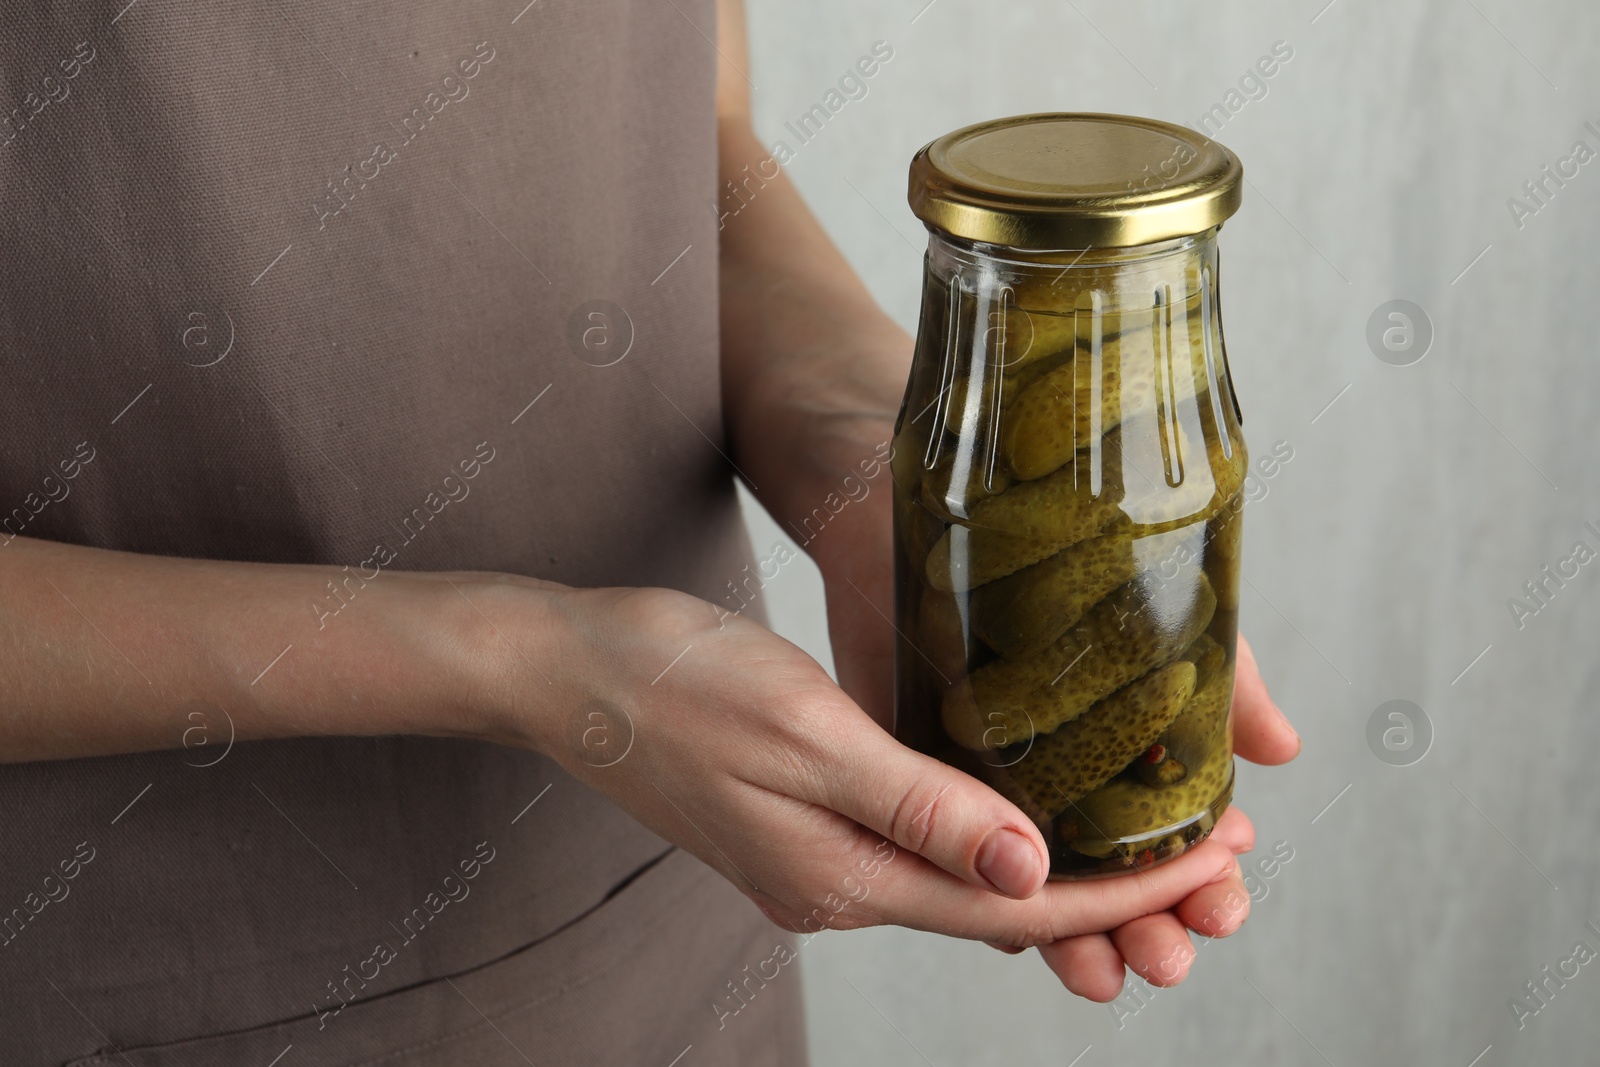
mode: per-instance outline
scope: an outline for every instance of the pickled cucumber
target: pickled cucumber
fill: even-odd
[[[1011,486],[1005,493],[976,500],[970,507],[967,522],[954,521],[934,545],[927,557],[924,573],[930,585],[945,591],[965,592],[1052,557],[1063,549],[1098,535],[1124,519],[1114,486],[1092,497],[1086,489],[1072,485],[1072,471],[1065,469],[1056,475],[1035,482]]]
[[[925,578],[932,588],[946,592],[964,592],[1015,572],[1047,558],[1059,550],[1059,545],[990,530],[972,530],[962,525],[953,525],[939,537],[928,552],[924,566]]]
[[[949,401],[946,407],[945,429],[960,436],[964,430],[977,431],[972,420],[987,418],[994,408],[992,385],[996,371],[1000,373],[1002,399],[1017,396],[1040,377],[1072,356],[1076,322],[1075,315],[1021,309],[1009,306],[1002,319],[998,310],[991,312],[992,324],[1004,323],[1004,333],[992,328],[981,347],[973,345],[973,338],[968,335],[966,346],[980,352],[985,362],[982,375],[958,375],[950,385]],[[978,403],[969,405],[969,389],[975,382],[979,391]]]
[[[1019,482],[1004,492],[974,502],[967,523],[975,531],[992,530],[1065,547],[1094,535],[1119,516],[1146,528],[1141,534],[1158,532],[1156,528],[1197,522],[1222,513],[1241,489],[1246,472],[1242,448],[1233,447],[1231,457],[1221,442],[1207,433],[1204,447],[1198,447],[1194,435],[1179,421],[1163,444],[1153,430],[1132,440],[1118,433],[1106,441],[1097,458],[1090,449],[1078,452],[1073,462],[1039,479]],[[1093,485],[1093,467],[1099,466],[1100,485]]]
[[[1020,298],[1028,306],[1007,308],[1006,320],[1004,369],[1008,375],[1015,375],[1073,350],[1076,328],[1076,315],[1038,309],[1048,305],[1028,303],[1025,298]]]
[[[1168,446],[1173,456],[1164,459],[1160,451],[1141,442],[1136,456],[1120,445],[1120,434],[1108,440],[1107,449],[1118,462],[1105,472],[1097,493],[1091,490],[1088,472],[1093,462],[1106,466],[1106,456],[1095,457],[1086,449],[1074,462],[1036,480],[1021,482],[989,495],[968,488],[965,523],[952,513],[947,519],[955,522],[929,554],[926,571],[929,583],[946,592],[972,589],[1037,563],[1072,545],[1096,536],[1118,519],[1127,519],[1149,528],[1145,533],[1207,519],[1232,506],[1244,479],[1243,451],[1227,456],[1219,441],[1208,441],[1203,462],[1179,423]],[[1164,472],[1179,461],[1182,456],[1182,481],[1173,486]],[[948,474],[930,477],[930,484],[938,487]],[[1129,481],[1120,472],[1131,469],[1137,475]]]
[[[978,502],[972,509],[971,526],[981,530],[993,530],[1065,546],[1092,536],[1120,513],[1120,493],[1103,490],[1096,494],[1091,487],[1089,476],[1075,464],[1045,478],[1015,485],[1007,492]]]
[[[956,595],[925,588],[917,620],[916,633],[917,647],[945,684],[966,675],[972,650],[968,640],[962,604]]]
[[[1028,817],[1036,822],[1048,823],[1055,816],[1041,807],[1031,794],[1020,786],[1009,774],[999,773],[989,775],[989,783],[999,794],[1012,803]]]
[[[1004,469],[986,470],[983,463],[963,463],[957,472],[956,453],[951,451],[944,454],[933,467],[925,471],[922,479],[920,496],[921,504],[946,522],[958,522],[967,517],[977,502],[1005,491],[1012,483],[1012,478]]]
[[[1169,757],[1188,767],[1199,767],[1210,751],[1222,741],[1231,704],[1233,681],[1232,671],[1227,669],[1226,652],[1214,639],[1203,633],[1185,654],[1185,659],[1196,664],[1197,681],[1192,695],[1176,718],[1157,740],[1165,749]]]
[[[986,644],[1009,659],[1026,658],[1043,651],[1099,601],[1134,576],[1134,553],[1126,523],[1115,531],[1064,549],[1046,560],[976,589],[972,595],[972,629]]]
[[[1067,814],[1073,817],[1082,830],[1072,844],[1074,850],[1093,856],[1104,856],[1113,852],[1119,839],[1158,834],[1185,821],[1204,809],[1227,788],[1232,770],[1232,755],[1228,746],[1214,746],[1205,760],[1179,784],[1167,787],[1151,787],[1134,780],[1118,778],[1069,805]]]
[[[1005,492],[972,505],[969,523],[953,525],[936,543],[926,562],[926,576],[931,585],[946,591],[971,589],[1046,559],[1066,547],[1093,537],[1123,515],[1115,493],[1104,491],[1092,497],[1085,478],[1083,485],[1074,484],[1074,470],[1069,467],[1036,481],[1014,485]]]
[[[1025,753],[1007,768],[1013,780],[1050,819],[1060,814],[1071,802],[1096,789],[1146,751],[1177,716],[1195,689],[1196,670],[1194,664],[1182,660],[1151,672],[1115,692],[1051,733],[1036,737]]]
[[[1215,609],[1216,599],[1202,573],[1186,586],[1168,585],[1151,597],[1138,581],[1125,584],[1092,609],[1043,652],[1023,660],[1002,659],[982,667],[944,694],[941,719],[949,736],[961,746],[976,751],[1004,747],[1053,730],[1084,712],[1089,706],[1152,669],[1172,661],[1204,631]]]
[[[1138,435],[1119,434],[1120,451],[1118,457],[1123,467],[1134,472],[1132,477],[1123,476],[1126,488],[1119,505],[1130,521],[1147,528],[1141,532],[1154,533],[1160,529],[1184,526],[1220,517],[1231,509],[1242,509],[1241,491],[1246,473],[1244,449],[1232,445],[1230,456],[1220,440],[1206,433],[1204,448],[1195,447],[1195,434],[1188,432],[1181,421],[1165,443],[1159,440],[1154,427]]]
[[[1200,344],[1200,321],[1198,315],[1189,318],[1190,345],[1159,345],[1157,330],[1149,328],[1133,331],[1126,326],[1113,338],[1102,338],[1099,362],[1081,342],[1076,351],[1023,389],[1005,413],[1003,456],[1012,472],[1021,479],[1033,479],[1055,471],[1098,436],[1103,436],[1129,418],[1155,412],[1158,402],[1169,407],[1196,396],[1205,373]]]
[[[1241,576],[1242,524],[1245,501],[1242,493],[1208,519],[1207,538],[1209,553],[1214,563],[1214,571],[1219,577],[1219,600],[1230,610],[1237,610],[1239,587]]]

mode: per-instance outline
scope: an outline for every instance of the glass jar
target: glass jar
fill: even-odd
[[[1232,797],[1231,707],[1246,453],[1221,334],[1216,232],[1238,205],[1242,169],[1230,151],[1183,127],[1117,115],[1024,115],[959,130],[922,149],[911,166],[911,203],[930,230],[919,337],[894,443],[897,626],[896,737],[987,782],[1037,822],[1050,849],[1052,878],[1077,878],[1141,868],[1171,858],[1208,834]]]

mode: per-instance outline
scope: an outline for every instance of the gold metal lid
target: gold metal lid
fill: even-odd
[[[1021,249],[1040,250],[1135,246],[1203,232],[1231,217],[1241,203],[1242,165],[1232,151],[1188,128],[1148,118],[1092,113],[1038,113],[980,123],[944,135],[920,150],[911,163],[909,193],[911,209],[928,226],[962,238]]]

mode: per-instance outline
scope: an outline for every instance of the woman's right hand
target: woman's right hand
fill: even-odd
[[[779,925],[796,932],[893,924],[1006,946],[1047,946],[1171,911],[1193,929],[1216,936],[1215,915],[1248,898],[1230,844],[1249,835],[1221,831],[1174,861],[1134,876],[1077,883],[1045,882],[1047,855],[1039,830],[1016,807],[977,779],[899,744],[841,691],[811,657],[765,628],[685,594],[661,589],[570,589],[539,584],[546,609],[529,614],[523,584],[494,581],[463,591],[503,640],[496,673],[511,672],[516,692],[497,713],[494,740],[534,747],[731,881]],[[1136,938],[1121,946],[1131,968],[1148,975],[1171,966],[1168,940],[1155,937],[1144,951]]]

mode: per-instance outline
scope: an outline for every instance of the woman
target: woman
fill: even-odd
[[[11,19],[2,45],[18,102],[6,129],[3,275],[7,418],[0,426],[0,749],[6,861],[0,879],[0,1060],[9,1063],[804,1063],[794,932],[891,922],[1041,953],[1071,991],[1112,998],[1126,966],[1163,985],[1181,980],[1192,956],[1188,930],[1220,937],[1242,923],[1248,904],[1233,853],[1251,846],[1249,822],[1233,811],[1208,842],[1146,876],[1087,886],[1044,883],[1044,844],[1029,820],[985,786],[890,739],[889,492],[882,462],[910,351],[780,175],[745,186],[737,216],[716,207],[719,190],[768,158],[751,131],[742,19],[736,0],[448,5],[405,9],[183,9],[135,2]],[[749,550],[732,489],[736,470],[780,521],[799,525],[851,474],[873,486],[806,543],[825,576],[840,686],[750,616]],[[1235,708],[1239,752],[1264,763],[1290,759],[1299,745],[1244,653]]]

